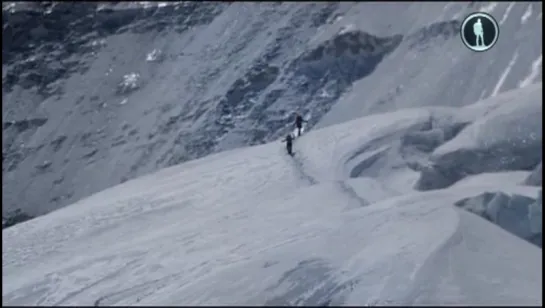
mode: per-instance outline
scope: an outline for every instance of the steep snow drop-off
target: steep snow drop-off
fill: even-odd
[[[94,193],[144,174],[212,153],[271,141],[291,130],[292,110],[298,110],[310,118],[309,129],[330,125],[374,113],[426,105],[463,106],[517,87],[541,81],[542,3],[456,3],[440,2],[418,3],[248,3],[204,2],[134,3],[15,3],[3,2],[2,62],[3,140],[3,217],[8,224],[57,209]],[[477,9],[491,13],[501,24],[501,36],[496,46],[487,53],[472,53],[462,45],[458,32],[462,17]],[[364,166],[360,165],[352,171],[355,177]],[[422,134],[404,138],[407,143]],[[353,158],[348,165],[359,165]],[[395,177],[395,181],[410,180]]]
[[[524,184],[531,171],[504,169],[502,164],[490,164],[498,169],[480,170],[487,173],[465,175],[447,188],[423,191],[414,190],[424,167],[434,165],[434,157],[454,149],[453,143],[465,151],[481,151],[492,145],[504,144],[501,138],[492,138],[491,145],[479,142],[483,136],[494,137],[487,128],[475,133],[477,127],[495,126],[502,133],[501,124],[518,125],[529,124],[526,129],[514,130],[508,137],[518,141],[525,139],[535,126],[521,117],[542,104],[541,94],[518,106],[516,97],[528,97],[542,85],[537,84],[465,107],[423,107],[373,115],[309,132],[295,142],[295,158],[286,155],[281,143],[276,142],[222,152],[158,171],[105,190],[64,208],[3,230],[2,269],[2,302],[7,305],[315,305],[542,305],[542,251],[535,244],[541,244],[541,194],[541,187]],[[527,149],[524,142],[513,142],[509,153]],[[513,116],[498,120],[508,108]],[[475,139],[463,138],[472,131]]]

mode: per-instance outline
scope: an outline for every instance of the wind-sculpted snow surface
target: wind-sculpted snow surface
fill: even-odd
[[[75,4],[67,2],[3,2],[2,66],[3,70],[3,217],[17,216],[19,211],[31,216],[44,214],[114,185],[165,167],[226,150],[269,142],[291,131],[294,109],[311,119],[306,131],[375,113],[425,105],[460,106],[541,80],[541,50],[542,40],[541,3],[469,3],[465,2],[391,3],[339,2],[325,3],[186,2],[90,2]],[[474,54],[463,46],[458,35],[462,17],[478,9],[490,12],[501,24],[501,38],[493,49],[483,54]],[[414,132],[414,138],[430,138],[431,147],[442,139],[433,128],[430,132]]]
[[[510,170],[533,170],[542,160],[542,84],[538,83],[510,93],[503,94],[514,98],[510,104],[503,104],[476,121],[464,129],[453,139],[437,148],[431,156],[432,167],[423,172],[418,184],[418,188],[425,189],[443,188],[468,175],[486,172]]]
[[[540,190],[538,199],[514,194],[511,196],[501,192],[495,193],[486,193],[473,197],[464,199],[457,202],[456,205],[475,213],[496,224],[502,227],[508,231],[541,247],[542,243],[542,199]]]
[[[276,142],[214,154],[129,181],[91,196],[67,207],[3,230],[2,273],[3,277],[2,296],[4,305],[312,305],[542,305],[542,254],[540,248],[506,230],[522,236],[539,228],[538,221],[499,213],[488,221],[459,207],[478,196],[516,196],[517,200],[537,200],[541,208],[541,188],[522,184],[530,172],[474,175],[489,176],[492,181],[468,177],[445,189],[418,191],[413,189],[420,172],[414,165],[422,165],[433,151],[454,140],[478,121],[482,114],[497,115],[506,104],[487,101],[465,108],[418,108],[376,115],[309,132],[295,141],[295,157],[286,155],[281,143]],[[445,133],[428,147],[410,145],[416,133],[429,130]],[[527,203],[510,201],[502,204],[510,208]],[[492,222],[504,223],[505,230]],[[513,107],[513,114],[524,114]]]

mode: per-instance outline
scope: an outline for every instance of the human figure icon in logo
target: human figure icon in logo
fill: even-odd
[[[484,35],[483,26],[479,17],[476,22],[473,25],[473,29],[476,39],[475,46],[478,47],[485,47],[484,39]]]
[[[462,23],[460,29],[460,33],[463,44],[472,51],[479,52],[483,52],[488,50],[493,47],[498,40],[499,32],[499,26],[494,17],[489,14],[482,12],[474,12],[465,18]]]

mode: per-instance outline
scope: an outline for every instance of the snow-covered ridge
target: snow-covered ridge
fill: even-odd
[[[168,168],[105,190],[69,206],[3,231],[3,300],[4,304],[47,305],[426,305],[542,305],[542,258],[540,248],[462,208],[480,201],[475,198],[494,192],[504,199],[541,201],[541,188],[523,184],[528,172],[503,170],[502,165],[477,179],[469,176],[444,189],[418,191],[414,189],[420,173],[412,165],[415,160],[423,161],[433,156],[433,151],[454,142],[461,148],[478,151],[484,144],[455,141],[475,128],[492,125],[499,129],[503,122],[494,120],[507,108],[514,112],[508,124],[532,124],[521,117],[541,102],[541,95],[532,95],[541,84],[462,108],[416,108],[374,115],[308,132],[295,142],[295,158],[287,155],[279,142],[227,151]],[[465,123],[446,138],[415,138],[415,133],[432,129],[438,132],[448,132],[459,123]],[[500,212],[521,201],[502,204],[496,202],[487,213],[496,212],[494,222],[507,222]],[[512,97],[527,97],[528,104],[513,105]],[[529,231],[541,230],[541,222],[533,219]],[[522,143],[511,143],[512,150],[525,149]],[[529,131],[516,129],[521,138]]]

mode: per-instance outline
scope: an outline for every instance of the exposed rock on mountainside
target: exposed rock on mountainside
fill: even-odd
[[[226,3],[177,2],[166,5],[123,7],[119,4],[86,3],[75,6],[69,3],[43,3],[16,9],[4,8],[3,57],[4,138],[3,147],[4,172],[6,176],[4,203],[6,209],[18,207],[34,215],[41,214],[96,191],[146,172],[226,149],[273,140],[289,129],[293,108],[313,115],[312,122],[318,120],[353,81],[370,74],[383,57],[400,43],[401,35],[382,38],[360,31],[343,32],[301,53],[293,53],[291,44],[303,44],[308,37],[296,33],[302,29],[315,29],[329,22],[338,4],[296,6],[289,5],[275,13],[277,5],[255,4],[232,8]],[[234,25],[238,12],[255,8],[270,21],[283,18],[283,12],[294,10],[284,27],[266,33],[265,45],[261,52],[249,57],[242,54],[257,36],[263,36],[264,20],[249,20],[253,25]],[[218,43],[213,35],[208,41],[197,30],[199,26],[211,24],[222,11],[228,19],[215,22],[225,23],[228,37]],[[197,40],[206,46],[194,46]],[[43,168],[44,157],[49,161]],[[22,190],[22,182],[29,186]]]
[[[534,13],[523,27],[517,24],[526,7],[517,4],[505,21],[512,34],[521,29],[531,34],[512,35],[519,41],[508,46],[527,46],[516,51],[523,63],[517,78],[507,78],[493,91],[472,88],[462,94],[458,87],[467,88],[473,67],[474,55],[462,46],[457,36],[462,15],[478,8],[462,4],[317,3],[141,2],[102,2],[73,4],[66,2],[3,2],[3,9],[3,205],[3,214],[10,216],[17,209],[31,216],[41,215],[109,187],[158,169],[216,152],[275,140],[292,130],[293,111],[297,110],[309,118],[308,129],[371,113],[427,104],[464,105],[512,87],[515,79],[529,76],[527,71],[541,46],[534,34],[542,25]],[[501,76],[511,55],[506,58],[496,50],[490,53],[495,62],[475,72],[475,78]],[[530,83],[542,77],[534,74],[524,82]],[[437,66],[439,55],[441,63],[455,66]],[[352,103],[358,108],[344,108]],[[492,72],[489,67],[502,67]]]
[[[163,31],[167,26],[179,34],[193,26],[209,23],[221,10],[221,5],[208,3],[200,4],[194,2],[178,3],[162,7],[145,8],[139,7],[118,9],[103,7],[97,3],[81,3],[77,5],[65,2],[52,3],[46,2],[32,9],[26,8],[14,11],[3,9],[3,66],[8,65],[3,77],[3,91],[12,91],[15,84],[27,90],[37,86],[38,93],[44,96],[54,94],[64,86],[58,82],[76,73],[84,74],[89,68],[90,61],[106,44],[105,38],[111,35],[128,32],[135,33],[144,33],[150,31]]]
[[[9,213],[7,213],[6,218],[2,217],[2,228],[6,228],[31,219],[34,218],[24,213],[19,209],[18,209],[13,212]]]

